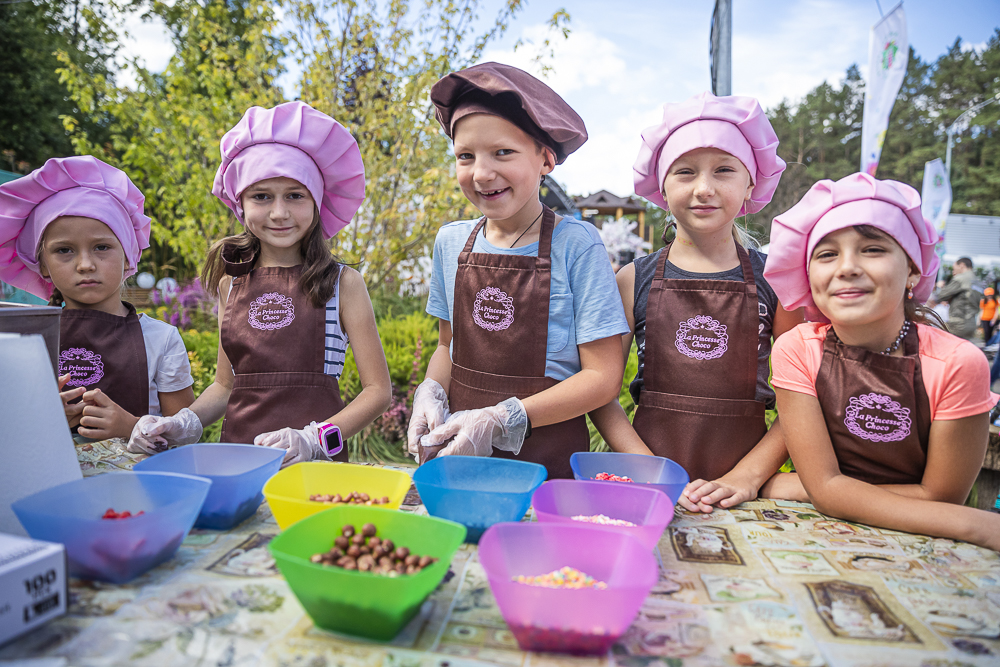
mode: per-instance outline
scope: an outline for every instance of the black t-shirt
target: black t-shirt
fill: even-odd
[[[764,402],[768,409],[773,409],[775,402],[775,394],[768,382],[773,320],[779,301],[773,290],[764,278],[763,273],[766,256],[755,249],[748,249],[758,293],[759,323],[758,362],[756,400]],[[635,260],[635,284],[634,303],[635,339],[638,350],[638,371],[630,387],[630,393],[637,404],[643,381],[646,314],[648,297],[661,250]],[[716,273],[692,273],[678,268],[668,260],[665,265],[664,276],[671,279],[743,280],[742,269],[738,266],[728,271]],[[673,336],[673,332],[660,332],[660,335]]]

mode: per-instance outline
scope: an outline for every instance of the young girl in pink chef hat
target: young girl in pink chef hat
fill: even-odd
[[[80,435],[95,439],[129,436],[139,418],[145,415],[174,414],[194,401],[190,368],[185,346],[176,328],[144,314],[138,316],[134,307],[120,298],[124,279],[135,273],[142,249],[149,246],[150,220],[143,212],[144,197],[125,173],[93,157],[53,158],[29,175],[0,185],[0,279],[50,301],[52,305],[65,305],[60,318],[59,386],[68,422]]]
[[[231,209],[245,228],[242,234],[218,241],[211,249],[202,277],[205,285],[219,285],[220,350],[216,379],[190,408],[172,417],[139,421],[129,447],[149,449],[166,444],[187,444],[200,438],[202,427],[224,416],[221,441],[286,448],[285,465],[305,460],[348,460],[341,438],[354,435],[389,407],[391,384],[369,296],[360,273],[334,260],[328,240],[347,225],[364,199],[365,180],[359,147],[349,132],[332,118],[298,101],[267,109],[253,106],[221,140],[222,158],[212,192]],[[348,406],[340,396],[339,382],[348,343],[352,345],[363,389]]]
[[[692,480],[678,501],[689,511],[711,512],[713,505],[729,507],[764,494],[781,497],[781,490],[764,486],[787,458],[779,422],[767,429],[764,410],[774,406],[774,394],[768,383],[771,340],[802,321],[798,314],[786,312],[763,276],[765,255],[745,246],[744,236],[734,218],[761,210],[771,199],[786,164],[776,154],[778,139],[756,99],[745,97],[717,97],[706,92],[681,103],[664,105],[663,122],[643,131],[641,151],[634,167],[636,193],[672,213],[676,223],[676,239],[660,251],[636,260],[616,274],[631,331],[622,338],[626,357],[634,336],[638,344],[639,368],[630,390],[638,406],[632,425],[616,400],[590,416],[613,450],[666,456],[684,466]]]
[[[772,358],[777,401],[788,449],[798,473],[783,475],[799,486],[797,495],[831,516],[891,529],[963,540],[1000,551],[1000,516],[962,506],[982,464],[988,439],[988,413],[999,397],[989,391],[989,367],[983,354],[972,344],[930,325],[921,305],[931,293],[939,264],[935,250],[938,234],[921,213],[918,193],[908,185],[857,173],[837,181],[819,180],[791,210],[774,219],[765,274],[784,303],[830,323],[803,323],[776,342]]]

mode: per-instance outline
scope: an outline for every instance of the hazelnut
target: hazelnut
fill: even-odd
[[[372,546],[378,546],[381,542],[381,538],[377,536],[371,536],[368,543]]]
[[[378,559],[379,566],[390,569],[393,567],[392,559],[387,556],[383,556]]]
[[[334,542],[335,547],[345,550],[350,546],[349,538],[342,536],[338,536]]]
[[[329,554],[332,558],[337,559],[345,555],[344,550],[338,547],[334,547],[334,548],[330,550]]]
[[[406,568],[406,574],[409,575],[415,574],[421,570],[415,565],[408,565]]]
[[[350,539],[351,544],[357,545],[361,545],[365,544],[365,536],[361,534],[354,534]]]
[[[397,563],[394,568],[394,572],[395,571],[401,574],[405,574],[406,568],[406,566],[402,563]]]
[[[364,503],[366,506],[370,506],[373,504],[371,500],[367,500],[369,501],[365,501]]]
[[[365,545],[361,545],[363,546],[360,546],[360,553],[363,555],[370,555],[372,554],[372,550],[369,546]]]
[[[375,566],[375,561],[369,556],[363,556],[357,560],[357,564],[359,571],[371,571]]]
[[[346,566],[346,563],[352,560],[354,560],[347,556],[344,556],[337,560],[336,565],[342,568]]]
[[[355,533],[355,529],[353,525],[347,524],[342,529],[342,535],[350,539]]]
[[[361,493],[359,497],[362,501],[366,501],[370,500],[370,496],[366,493]]]
[[[324,554],[314,554],[314,555],[310,557],[310,561],[313,563],[321,563],[324,559]]]
[[[374,546],[376,547],[371,548],[371,554],[376,560],[380,559],[385,556],[385,550],[379,545]]]
[[[356,545],[352,545],[346,550],[346,555],[353,558],[356,558],[361,555],[360,547]]]
[[[398,560],[404,560],[409,554],[409,549],[406,547],[398,547],[394,553],[394,557]]]
[[[366,537],[371,537],[376,535],[377,531],[376,526],[372,523],[366,523],[362,528],[362,534]]]
[[[331,502],[336,503],[341,503],[344,501],[339,493],[338,494],[334,494],[331,498]]]
[[[389,539],[383,539],[381,544],[383,548],[389,555],[394,551],[395,547],[394,543]]]
[[[404,561],[407,566],[416,565],[419,563],[420,557],[415,554],[411,554],[406,557]]]
[[[418,565],[422,568],[429,566],[433,561],[432,557],[428,556],[424,556],[419,559]]]
[[[380,501],[380,504],[389,504],[390,501],[389,500],[388,496],[383,496]]]
[[[354,559],[348,559],[343,566],[344,570],[355,570],[358,568],[357,561]]]

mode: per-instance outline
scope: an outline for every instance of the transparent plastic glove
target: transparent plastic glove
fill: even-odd
[[[524,406],[518,398],[510,398],[492,407],[453,413],[444,424],[436,428],[421,439],[420,443],[426,447],[438,446],[454,438],[437,456],[454,455],[491,456],[493,448],[518,454],[523,443],[528,421]]]
[[[165,450],[169,446],[185,445],[195,443],[201,438],[203,427],[197,415],[188,408],[183,408],[174,415],[168,417],[147,415],[140,417],[132,431],[127,448],[129,452],[152,454]]]
[[[286,453],[282,464],[282,468],[304,461],[317,460],[330,460],[320,441],[318,429],[315,422],[300,430],[287,428],[261,434],[255,437],[253,445],[285,449]]]
[[[414,392],[412,413],[407,432],[407,447],[410,454],[416,458],[421,437],[426,435],[439,426],[445,423],[449,416],[448,401],[447,393],[439,383],[432,379],[425,379]]]

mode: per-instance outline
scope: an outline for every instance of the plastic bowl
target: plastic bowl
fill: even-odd
[[[154,472],[117,472],[90,477],[52,487],[14,502],[12,508],[29,535],[36,539],[65,544],[70,575],[121,584],[130,580],[172,557],[191,528],[209,491],[211,480],[189,475]],[[100,518],[110,507],[118,512],[145,513],[128,519],[108,520]]]
[[[522,650],[566,652],[577,654],[605,654],[613,643],[626,631],[635,618],[641,605],[658,578],[657,562],[649,548],[633,536],[601,528],[551,523],[505,523],[495,525],[486,531],[479,544],[479,557],[500,610]],[[557,570],[565,566],[573,567],[607,584],[607,589],[557,589],[537,587],[515,582],[512,578],[519,575],[536,576]]]
[[[431,517],[365,506],[337,506],[299,521],[272,540],[268,547],[279,569],[299,601],[319,628],[385,641],[390,640],[416,615],[427,596],[434,591],[447,572],[452,558],[464,539],[465,529],[459,524]],[[380,537],[386,537],[420,555],[432,556],[440,560],[416,574],[393,578],[312,563],[309,559],[313,554],[328,551],[344,525],[351,524],[359,527],[368,522],[375,523]]]
[[[228,531],[256,512],[263,499],[262,487],[269,478],[279,471],[286,450],[251,445],[202,443],[172,449],[141,461],[132,468],[136,471],[172,472],[201,476],[211,480],[212,485],[194,527]]]
[[[413,475],[413,481],[429,514],[460,523],[469,530],[465,541],[477,543],[484,531],[495,523],[521,521],[530,506],[532,494],[546,478],[548,470],[542,465],[520,461],[486,457],[447,456],[433,459],[418,468]]]
[[[690,479],[683,467],[668,458],[636,454],[612,452],[578,452],[571,455],[570,462],[575,478],[579,480],[594,480],[597,474],[605,472],[628,477],[638,484],[643,484],[661,491],[675,504]],[[601,482],[608,484],[628,484],[621,482]]]
[[[377,467],[344,463],[322,462],[303,462],[285,468],[270,478],[264,486],[263,493],[279,526],[282,530],[311,515],[334,506],[308,500],[312,494],[345,494],[353,492],[366,493],[375,498],[388,497],[390,502],[379,507],[390,509],[398,509],[411,485],[411,478],[406,473]]]
[[[651,550],[656,547],[663,532],[674,516],[674,505],[667,496],[654,489],[634,485],[622,484],[616,487],[609,483],[569,480],[553,480],[542,484],[534,494],[532,502],[538,522],[550,522],[584,526],[597,526],[635,536]],[[606,525],[577,521],[571,517],[580,515],[591,516],[600,514],[634,523],[635,527]]]

